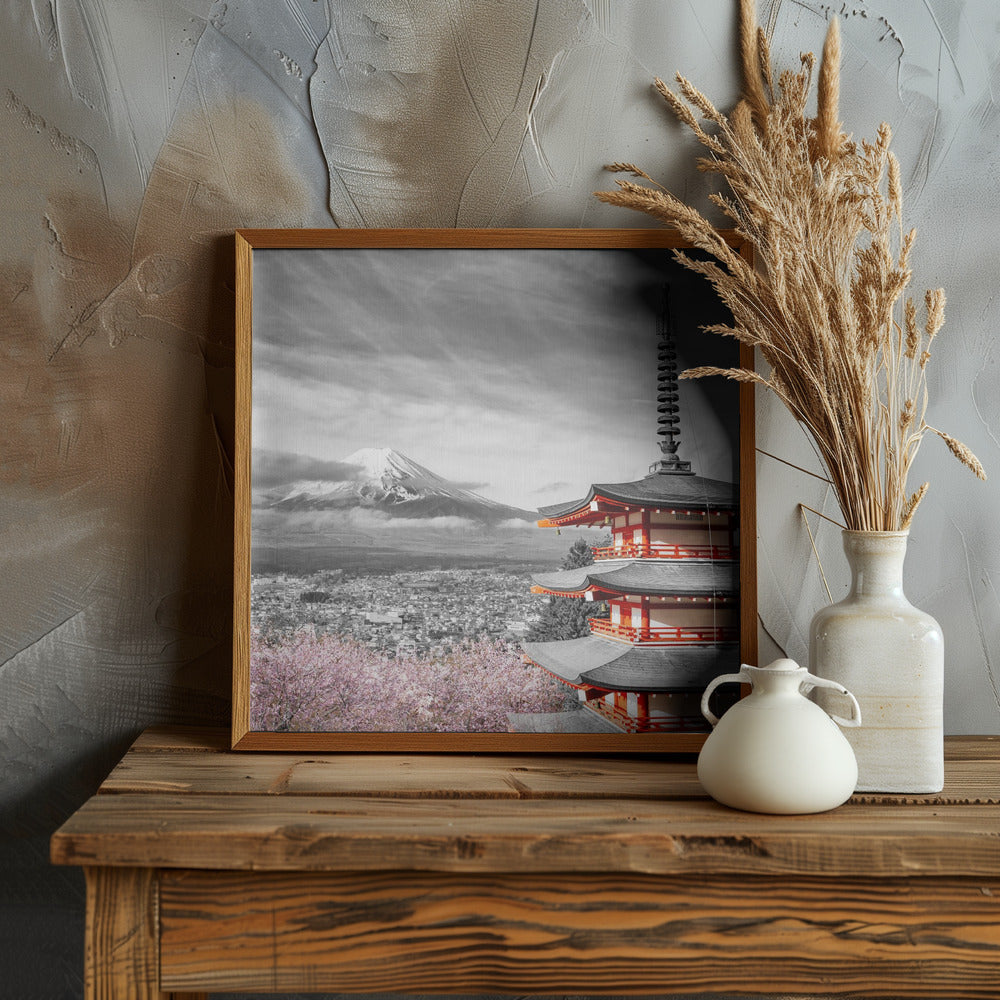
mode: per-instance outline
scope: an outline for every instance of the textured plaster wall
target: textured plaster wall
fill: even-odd
[[[640,226],[646,218],[599,205],[589,192],[610,182],[599,166],[614,159],[636,160],[702,208],[706,182],[692,167],[694,149],[651,92],[650,78],[685,71],[725,107],[734,99],[735,0],[437,0],[420,4],[393,0],[21,0],[0,11],[0,353],[0,679],[3,847],[0,869],[0,981],[11,998],[81,996],[82,882],[77,873],[47,866],[47,836],[92,790],[137,732],[155,722],[221,724],[228,719],[232,416],[232,229],[243,226]],[[1000,430],[996,282],[1000,9],[992,0],[857,0],[853,3],[763,0],[759,11],[784,66],[821,44],[828,17],[841,17],[844,42],[843,112],[848,130],[870,136],[882,118],[893,123],[911,220],[919,228],[916,287],[945,286],[950,308],[933,367],[931,420],[969,443],[994,477],[980,485],[930,441],[915,475],[933,482],[913,533],[907,569],[909,596],[940,619],[947,637],[947,728],[952,732],[1000,732],[1000,531]],[[826,598],[796,506],[800,500],[834,515],[834,503],[817,482],[764,457],[760,462],[760,608],[765,650],[804,658],[807,621]],[[802,464],[812,461],[802,435],[765,399],[757,418],[760,447]],[[845,589],[837,529],[823,523],[817,532],[821,557],[835,594]]]

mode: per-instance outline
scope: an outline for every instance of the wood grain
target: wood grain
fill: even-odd
[[[932,807],[949,804],[974,804],[993,805],[1000,804],[1000,768],[995,761],[988,761],[995,766],[997,781],[984,781],[984,760],[970,757],[956,757],[946,760],[945,783],[941,792],[930,794],[904,794],[869,792],[857,792],[850,801],[856,804],[890,804],[899,806]]]
[[[498,248],[524,249],[535,248],[677,248],[691,245],[677,231],[659,228],[642,229],[630,228],[595,229],[573,228],[522,228],[346,229],[241,229],[236,232],[237,237],[253,249],[365,247],[376,248],[444,248],[455,247],[489,249]],[[733,230],[720,230],[720,234],[733,245],[742,247],[745,241]]]
[[[588,994],[747,992],[813,992],[835,983],[838,994],[863,989],[869,996],[977,998],[995,997],[1000,975],[1000,881],[938,880],[744,879],[737,888],[731,879],[592,875],[577,882],[543,876],[449,876],[408,873],[345,876],[167,872],[163,875],[161,956],[163,984],[175,989],[197,986],[228,990],[329,990],[333,991],[581,993]]]
[[[252,363],[252,244],[238,231],[235,236],[235,427],[234,450],[234,556],[232,710],[232,742],[235,746],[250,728],[250,686],[249,667],[251,552],[250,518],[251,504],[251,423],[252,401],[251,381]]]
[[[958,735],[945,737],[944,746],[945,760],[1000,761],[1000,735]]]
[[[206,753],[224,753],[231,749],[230,730],[216,727],[154,726],[146,730],[138,737],[130,750],[130,755],[179,751]],[[944,749],[946,761],[1000,762],[1000,736],[976,736],[961,735],[945,737]],[[660,763],[671,763],[670,756],[657,755],[656,760]],[[368,756],[378,761],[386,755],[358,754],[357,759]],[[501,755],[493,755],[499,760]]]
[[[417,754],[449,753],[482,754],[528,753],[539,754],[558,754],[570,752],[582,754],[608,754],[699,753],[708,733],[645,733],[641,734],[609,733],[387,733],[369,734],[325,732],[307,733],[250,731],[232,743],[233,748],[243,751],[272,751],[302,753],[379,752]]]
[[[150,727],[141,733],[130,748],[125,759],[146,754],[162,758],[162,754],[176,751],[203,754],[212,753],[225,754],[231,749],[230,730],[217,727],[173,726],[162,725]]]
[[[156,873],[148,869],[86,868],[85,873],[87,889],[87,910],[85,948],[85,1000],[182,1000],[181,996],[172,992],[161,992],[159,980],[158,919],[158,887]],[[207,1000],[207,994],[200,992],[184,992],[183,1000]]]
[[[102,793],[182,792],[190,794],[332,795],[401,798],[547,798],[578,799],[600,798],[631,799],[704,798],[704,794],[691,763],[653,762],[631,758],[532,757],[528,756],[483,757],[436,755],[306,755],[266,754],[234,757],[217,754],[173,752],[169,755],[129,753],[102,784]]]
[[[356,796],[442,798],[685,799],[706,797],[690,760],[563,756],[558,757],[411,755],[321,755],[265,754],[233,757],[174,744],[164,753],[130,752],[103,783],[101,793],[180,792],[191,794],[328,794]],[[982,782],[982,762],[969,757],[949,760],[944,791],[931,795],[894,795],[861,792],[852,802],[891,805],[935,806],[947,803],[1000,803],[1000,779],[990,787]]]
[[[391,868],[450,871],[622,871],[777,874],[782,873],[904,876],[916,873],[987,875],[996,873],[1000,855],[1000,741],[949,740],[945,791],[937,796],[862,796],[831,813],[801,817],[754,816],[725,809],[704,797],[691,760],[595,757],[334,755],[241,754],[223,751],[224,733],[160,729],[141,738],[92,799],[52,837],[52,857],[56,863],[285,870],[383,870]]]
[[[52,857],[55,863],[275,870],[378,871],[392,869],[481,872],[485,871],[814,874],[884,877],[918,874],[988,876],[996,873],[1000,859],[1000,815],[994,807],[956,805],[933,809],[901,809],[895,806],[848,805],[826,815],[786,817],[758,816],[732,811],[705,799],[656,801],[596,799],[567,802],[557,799],[444,799],[311,796],[173,795],[155,793],[138,795],[99,795],[89,801],[53,836]]]
[[[857,798],[831,813],[796,817],[759,816],[725,809],[703,796],[691,760],[635,757],[425,756],[240,754],[226,750],[226,731],[162,729],[144,734],[101,788],[52,838],[53,861],[87,866],[87,1000],[204,996],[207,990],[463,993],[492,992],[606,994],[737,993],[932,998],[995,998],[1000,966],[1000,739],[947,739],[945,792],[940,796]]]

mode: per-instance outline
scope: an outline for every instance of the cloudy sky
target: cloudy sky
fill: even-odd
[[[391,447],[440,475],[493,499],[528,509],[582,496],[591,482],[627,481],[641,477],[659,454],[656,433],[656,313],[665,277],[670,281],[680,366],[728,362],[717,352],[734,350],[729,342],[697,333],[696,324],[719,318],[705,313],[703,295],[691,289],[697,280],[670,262],[667,251],[472,249],[337,249],[255,250],[253,280],[253,438],[255,487],[302,479],[335,479],[349,474],[341,460],[361,447]],[[717,379],[701,383],[681,382],[681,453],[701,475],[732,480],[731,435],[735,432],[732,387]]]

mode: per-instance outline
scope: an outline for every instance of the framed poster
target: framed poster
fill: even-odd
[[[643,230],[250,230],[237,232],[237,400],[233,746],[239,749],[558,752],[680,752],[698,750],[708,728],[699,711],[701,693],[713,677],[756,661],[753,386],[718,378],[679,380],[679,371],[699,365],[753,366],[734,340],[701,331],[728,318],[710,285],[674,260],[677,233]]]

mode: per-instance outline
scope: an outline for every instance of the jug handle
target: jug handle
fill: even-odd
[[[703,693],[701,701],[701,710],[704,717],[714,728],[720,720],[709,708],[709,698],[716,688],[724,683],[750,683],[750,677],[742,668],[740,673],[720,675],[713,679]]]
[[[850,702],[852,711],[849,719],[832,713],[828,713],[833,721],[843,727],[856,727],[862,724],[860,707],[854,695],[842,685],[834,681],[811,674],[800,687],[804,694],[815,688],[829,688],[845,696]]]

